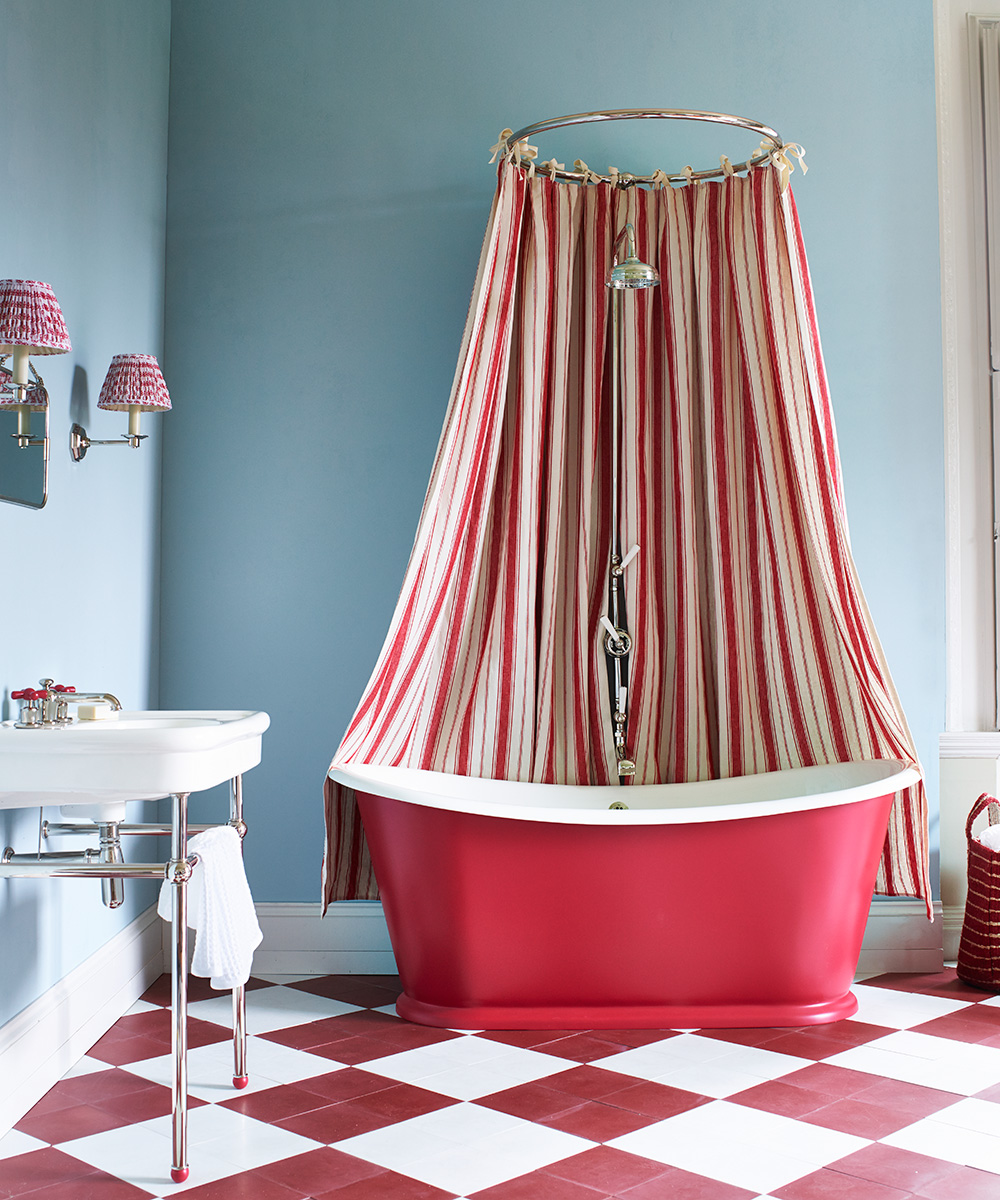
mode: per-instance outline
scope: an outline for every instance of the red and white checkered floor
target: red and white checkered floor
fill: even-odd
[[[190,1012],[190,1181],[170,1184],[169,982],[164,976],[0,1142],[0,1197],[36,1200],[140,1200],[184,1194],[186,1200],[558,1200],[906,1200],[998,1200],[1000,1196],[1000,997],[967,988],[948,971],[934,976],[883,975],[856,986],[861,1008],[854,1019],[805,1029],[458,1033],[408,1024],[394,1015],[395,977],[347,976],[253,978],[248,986],[250,1088],[240,1093],[231,1088],[230,998],[193,978]]]

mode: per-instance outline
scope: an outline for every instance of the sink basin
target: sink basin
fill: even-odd
[[[125,801],[157,799],[176,792],[195,792],[210,788],[252,768],[260,761],[262,735],[269,725],[268,713],[245,711],[122,711],[115,720],[78,721],[61,728],[15,729],[13,721],[0,723],[0,808],[51,805],[74,806],[75,814],[107,820],[122,819]],[[86,812],[78,806],[97,806],[94,814]]]

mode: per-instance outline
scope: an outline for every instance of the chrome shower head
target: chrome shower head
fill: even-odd
[[[631,223],[626,224],[614,242],[613,263],[606,280],[606,286],[615,289],[641,289],[657,286],[660,282],[660,276],[654,268],[638,259],[636,253],[634,229]],[[617,259],[617,248],[624,237],[626,241],[626,257],[620,264]]]

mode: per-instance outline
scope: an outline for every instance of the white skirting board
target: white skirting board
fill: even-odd
[[[254,958],[254,970],[263,974],[349,973],[368,974],[395,973],[394,959],[380,903],[375,901],[350,901],[331,905],[326,917],[319,920],[319,904],[256,904],[264,939]],[[924,903],[916,900],[873,900],[858,970],[868,974],[892,971],[933,972],[943,967],[941,904],[935,901],[933,923],[926,919]]]
[[[0,1028],[0,1136],[11,1128],[104,1034],[124,1014],[163,971],[161,920],[151,906],[64,978]]]
[[[942,970],[944,965],[942,905],[938,900],[933,903],[933,921],[927,921],[925,902],[911,899],[873,899],[858,966],[859,973],[870,975],[891,972],[931,973]]]

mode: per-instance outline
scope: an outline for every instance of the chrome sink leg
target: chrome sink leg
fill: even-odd
[[[187,1155],[187,1015],[188,969],[187,935],[188,881],[192,872],[187,850],[187,815],[188,793],[173,794],[173,808],[171,838],[171,860],[167,867],[167,878],[172,882],[172,953],[171,982],[173,1075],[172,1088],[172,1158],[171,1179],[177,1183],[185,1182],[189,1174]]]
[[[246,1088],[249,1081],[248,1077],[246,1053],[246,1010],[245,985],[239,985],[232,990],[233,1008],[234,1065],[233,1084],[237,1089]],[[243,817],[242,776],[237,775],[231,780],[230,801],[230,814],[231,822],[240,834],[241,840],[245,833]]]

